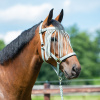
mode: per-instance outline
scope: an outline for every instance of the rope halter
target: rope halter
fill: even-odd
[[[67,55],[63,55],[63,42],[65,41],[67,41],[67,44],[69,41],[69,43],[71,47],[70,41],[68,37],[68,33],[64,32],[64,30],[59,30],[55,27],[50,27],[42,29],[42,25],[43,21],[40,25],[39,30],[40,37],[41,43],[41,53],[43,61],[47,61],[48,59],[52,57],[57,63],[57,69],[56,71],[55,67],[52,66],[55,71],[59,77],[59,67],[61,62],[66,59],[72,56],[76,55],[76,53],[74,52],[68,54],[68,44],[67,47],[66,46],[66,42],[65,42],[66,54]],[[56,39],[55,38],[57,32],[58,34],[58,57],[55,56],[55,45]],[[55,33],[54,36],[54,54],[52,53],[50,49],[51,49],[51,37],[53,33]],[[44,43],[42,35],[45,31],[45,40],[44,38],[45,41],[45,45]]]

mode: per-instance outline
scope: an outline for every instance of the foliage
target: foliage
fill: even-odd
[[[97,57],[96,53],[98,53],[95,51],[98,51],[98,47],[97,49],[98,46],[96,42],[92,41],[90,41],[89,37],[86,32],[82,32],[80,33],[76,36],[77,37],[72,38],[72,44],[73,48],[77,54],[77,56],[80,62],[82,69],[80,77],[83,78],[91,78],[100,76],[100,71],[99,73],[100,67],[99,69],[100,63],[97,62]]]
[[[5,46],[5,44],[3,40],[0,40],[0,50],[2,50]]]
[[[97,58],[97,62],[99,62],[100,64],[100,30],[95,31],[97,32],[97,37],[94,42],[94,44],[96,48],[95,47]]]
[[[50,81],[57,80],[58,79],[56,74],[52,68],[51,69],[51,65],[47,64],[49,63],[44,62],[41,67],[41,68],[37,81]]]

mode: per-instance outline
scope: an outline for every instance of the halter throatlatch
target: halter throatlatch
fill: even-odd
[[[48,59],[52,57],[57,63],[57,69],[56,71],[55,67],[52,66],[55,71],[59,77],[59,68],[60,64],[63,60],[75,55],[77,54],[73,52],[68,54],[68,47],[70,46],[66,45],[66,42],[65,42],[65,46],[63,47],[64,40],[65,41],[67,41],[67,43],[69,43],[71,47],[70,41],[68,37],[68,33],[67,33],[62,30],[60,30],[55,27],[50,27],[42,29],[42,24],[41,22],[39,29],[40,38],[41,42],[41,53],[43,61],[47,61]],[[56,33],[58,33],[58,57],[55,56],[55,44],[56,40],[55,39]],[[51,37],[54,32],[55,32],[54,37],[54,45],[53,43],[54,47],[54,54],[52,53],[50,49],[51,49]],[[66,50],[66,55],[63,55],[63,48],[67,49]],[[45,38],[43,42],[43,39],[42,34],[45,33],[43,32],[47,32],[45,34]],[[44,43],[45,40],[45,45]]]

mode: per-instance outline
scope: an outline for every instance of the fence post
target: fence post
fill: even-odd
[[[47,81],[45,84],[44,82],[44,89],[47,90],[45,89],[50,89],[50,85]],[[44,94],[44,100],[50,100],[50,94]]]

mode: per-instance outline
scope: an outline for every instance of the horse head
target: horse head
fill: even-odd
[[[66,32],[65,32],[64,28],[61,23],[61,22],[63,18],[63,8],[61,11],[59,15],[54,19],[52,19],[53,15],[53,8],[49,13],[49,14],[44,21],[40,24],[39,29],[40,38],[41,44],[40,55],[42,59],[43,60],[52,65],[56,67],[57,65],[57,73],[59,76],[59,69],[63,72],[66,78],[70,79],[78,77],[81,70],[80,64],[77,58],[75,53],[73,51],[70,41],[69,34]]]

